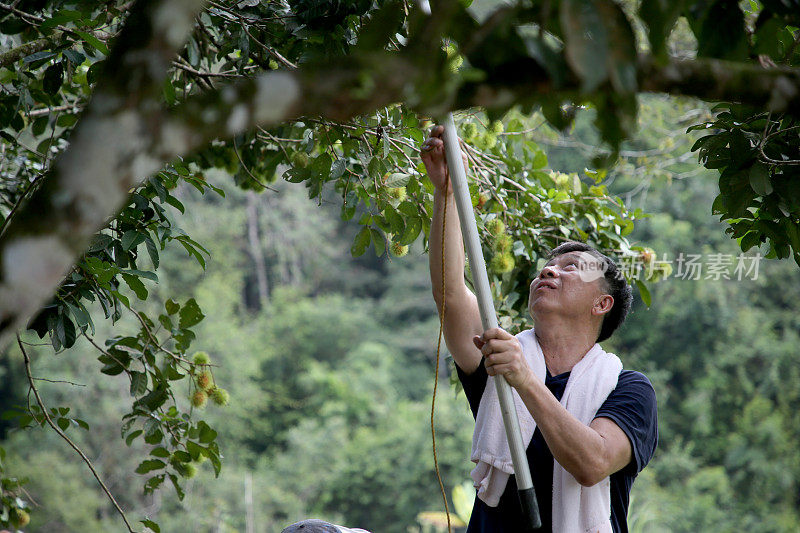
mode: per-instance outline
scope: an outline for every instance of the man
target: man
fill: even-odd
[[[472,474],[478,492],[467,532],[517,533],[525,530],[513,475],[508,478],[508,460],[498,460],[491,440],[501,426],[493,382],[494,376],[503,376],[514,390],[543,525],[541,531],[568,533],[575,531],[625,532],[630,489],[636,476],[652,457],[657,443],[656,392],[643,374],[623,369],[617,357],[602,350],[598,343],[608,338],[622,322],[631,306],[631,289],[612,260],[583,243],[569,242],[554,249],[544,269],[531,281],[529,307],[536,328],[514,336],[499,328],[483,331],[476,298],[464,282],[464,248],[443,151],[442,126],[435,126],[420,153],[436,192],[430,236],[430,269],[434,298],[440,313],[445,299],[444,336],[476,421],[472,460],[478,464]],[[444,242],[446,295],[442,295],[441,251]],[[446,235],[441,234],[446,202]]]

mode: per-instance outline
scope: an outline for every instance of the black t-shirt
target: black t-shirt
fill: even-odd
[[[637,371],[622,370],[617,385],[599,409],[595,417],[605,417],[614,421],[628,437],[632,447],[632,460],[626,467],[610,476],[611,524],[615,533],[627,533],[627,515],[630,490],[636,476],[650,460],[656,448],[658,436],[657,425],[657,409],[655,392],[647,377]],[[517,533],[524,530],[515,477],[511,475],[497,507],[490,507],[476,497],[467,533]],[[538,426],[527,448],[527,456],[537,497],[542,523],[541,533],[552,532],[552,493],[553,457]],[[482,363],[473,374],[467,375],[456,365],[457,370],[472,411],[475,417],[488,377],[485,367]],[[548,370],[545,384],[559,402],[563,394],[569,377],[569,372],[552,377]]]

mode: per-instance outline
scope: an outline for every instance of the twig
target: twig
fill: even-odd
[[[286,158],[287,162],[288,162],[290,158],[288,153],[285,148],[281,143],[281,139],[279,139],[274,136],[268,131],[261,127],[257,129],[266,135],[274,142],[276,143],[281,150]],[[285,141],[289,141],[291,139],[282,139]]]
[[[18,343],[23,355],[26,373],[28,378],[30,388],[33,393],[40,408],[47,422],[56,433],[60,436],[78,453],[89,468],[97,481],[100,485],[122,518],[127,528],[130,533],[135,533],[127,519],[126,515],[98,474],[92,463],[84,453],[52,420],[35,386],[31,370],[30,360],[18,333],[17,336]]]
[[[51,113],[72,110],[76,110],[76,105],[67,104],[66,105],[44,108],[37,109],[31,110],[28,114],[29,117],[35,117],[47,115]]]
[[[83,384],[76,383],[66,380],[54,380],[46,378],[45,378],[36,377],[32,379],[54,383],[64,383],[69,384],[75,386],[85,387],[87,385]]]
[[[768,140],[778,135],[800,128],[800,126],[793,126],[783,130],[779,129],[764,136],[758,146],[760,155],[763,161],[775,165],[800,165],[800,160],[776,160],[769,157],[765,154],[764,150]]]
[[[232,72],[221,72],[217,73],[213,72],[205,72],[197,70],[189,65],[186,65],[177,61],[172,61],[173,66],[193,75],[208,78],[212,78],[216,77],[221,78],[233,78],[244,79],[246,76],[230,73]],[[248,67],[251,70],[256,67]],[[247,66],[244,70],[248,70]]]
[[[260,41],[255,37],[251,34],[246,24],[241,16],[239,16],[240,22],[244,30],[247,34],[252,39],[278,61],[288,68],[293,70],[298,68],[296,64],[292,62],[271,47],[268,46]]]

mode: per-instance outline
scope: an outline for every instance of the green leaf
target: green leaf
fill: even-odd
[[[43,51],[40,51],[29,55],[23,58],[23,63],[27,63],[27,64],[35,62],[44,59],[48,59],[55,56],[57,53],[47,50]]]
[[[59,115],[57,121],[56,119],[56,124],[61,128],[70,128],[75,125],[76,122],[78,122],[78,115],[71,115],[65,114],[67,115]]]
[[[179,328],[188,328],[197,324],[205,317],[194,298],[190,298],[180,309],[179,318]]]
[[[87,72],[86,77],[88,85],[92,85],[95,83],[96,79],[99,74],[100,70],[104,68],[105,61],[97,61],[92,63]]]
[[[150,472],[156,470],[162,469],[166,467],[166,463],[158,459],[149,459],[141,462],[137,468],[136,468],[135,472],[139,474],[145,474]]]
[[[384,184],[387,187],[393,188],[405,186],[411,178],[411,174],[405,173],[391,173],[385,181]]]
[[[67,418],[58,418],[57,420],[57,424],[62,431],[63,431],[67,430],[70,424],[70,420]]]
[[[177,97],[175,87],[172,82],[168,77],[164,82],[162,88],[164,98],[168,105],[172,106],[175,102]]]
[[[155,533],[160,533],[160,529],[159,525],[155,522],[151,520],[147,519],[141,520],[142,521],[140,522],[146,527],[153,531]]]
[[[760,196],[765,196],[771,194],[773,190],[770,180],[769,167],[765,164],[757,161],[751,168],[749,174],[750,185],[755,192]]]
[[[417,215],[406,220],[406,226],[403,234],[396,242],[402,245],[408,245],[415,241],[422,229],[422,219]]]
[[[76,66],[81,65],[85,61],[86,57],[81,53],[77,51],[70,49],[65,49],[62,53],[72,64]]]
[[[365,226],[360,231],[356,236],[353,244],[351,247],[351,253],[353,257],[358,257],[364,254],[368,245],[370,241],[370,232],[369,228]]]
[[[219,451],[216,443],[211,443],[208,448],[208,453],[205,454],[209,459],[213,466],[215,474],[215,477],[219,477],[219,474],[221,470],[221,464]]]
[[[790,219],[784,217],[781,222],[790,243],[795,252],[800,252],[800,225],[791,221]]]
[[[342,156],[332,163],[330,178],[333,180],[340,178],[344,173],[346,168],[347,162]]]
[[[74,344],[77,337],[77,333],[74,324],[71,319],[65,316],[63,319],[63,344],[65,348],[71,348]]]
[[[42,31],[49,30],[57,26],[80,20],[83,16],[82,11],[62,9],[57,12],[50,18],[44,20],[38,28]]]
[[[76,30],[75,29],[75,33],[79,35],[85,42],[89,44],[103,54],[103,55],[108,56],[109,54],[109,50],[107,46],[95,36],[87,32]]]
[[[374,228],[371,228],[370,231],[372,239],[372,242],[375,248],[375,252],[378,257],[382,256],[385,250],[385,238],[383,234],[378,230]]]
[[[390,226],[391,230],[395,235],[399,235],[403,233],[405,228],[405,223],[402,216],[391,206],[387,206],[384,211],[384,215]]]
[[[64,69],[61,61],[49,66],[45,71],[43,81],[43,89],[47,94],[54,95],[58,93],[63,82]]]
[[[649,291],[645,284],[639,279],[634,279],[635,283],[639,290],[641,298],[645,305],[649,308],[651,305],[651,296]]]
[[[170,451],[163,447],[157,447],[152,450],[151,449],[150,455],[157,457],[163,458],[167,458],[171,456]]]
[[[217,436],[217,432],[210,427],[206,422],[200,421],[197,426],[199,430],[199,442],[206,444],[213,442]]]
[[[207,449],[190,440],[186,442],[187,450],[191,456],[192,460],[198,460],[201,456],[205,456],[205,450]]]
[[[740,246],[743,252],[747,252],[751,248],[760,244],[761,237],[761,233],[754,230],[749,231],[738,240]]]
[[[140,232],[136,230],[127,230],[123,235],[121,239],[121,244],[124,250],[127,251],[136,246],[144,241],[147,235]]]
[[[531,165],[531,169],[536,169],[545,168],[547,165],[547,157],[546,153],[542,150],[537,150]]]
[[[123,273],[122,276],[124,281],[140,300],[146,300],[148,296],[148,292],[146,288],[142,282],[139,278],[133,275]]]
[[[185,498],[185,493],[181,487],[178,478],[173,474],[169,472],[168,476],[174,487],[178,496],[180,502]]]
[[[87,251],[91,253],[106,249],[113,241],[113,237],[107,234],[103,234],[101,233],[94,236],[90,245]]]
[[[291,183],[299,183],[309,178],[311,174],[307,169],[303,168],[292,168],[283,173],[283,179]]]
[[[130,446],[134,439],[143,433],[143,431],[141,430],[137,430],[127,435],[125,439],[126,445]]]
[[[130,394],[135,397],[141,396],[143,394],[147,391],[148,379],[147,374],[143,372],[135,371],[131,371],[130,374],[131,379],[130,388]]]
[[[170,298],[165,303],[165,309],[169,315],[172,315],[176,313],[180,309],[180,305]]]
[[[163,405],[168,398],[168,393],[165,384],[160,384],[156,389],[151,391],[147,394],[135,402],[137,404],[146,407],[149,411],[154,411]]]
[[[149,256],[153,264],[154,268],[158,269],[159,263],[159,253],[158,248],[153,240],[149,235],[145,239],[146,248]]]
[[[331,170],[332,160],[330,156],[326,151],[314,159],[310,166],[310,170],[313,175],[320,180],[323,181],[327,180],[331,174]]]
[[[175,208],[183,214],[185,213],[185,207],[178,199],[171,195],[166,195],[166,203]]]
[[[172,321],[169,316],[162,313],[162,314],[159,315],[158,320],[161,325],[165,328],[165,330],[169,331],[173,328],[173,324]]]
[[[34,120],[31,130],[35,136],[39,136],[43,134],[47,126],[49,121],[49,117],[43,116]]]
[[[131,275],[150,280],[158,283],[158,279],[157,275],[153,272],[134,269],[120,269],[120,272]]]

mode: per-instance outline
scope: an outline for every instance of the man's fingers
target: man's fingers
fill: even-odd
[[[491,339],[496,339],[507,340],[513,337],[512,335],[501,328],[492,328],[485,331],[482,338],[486,340]]]
[[[504,375],[515,370],[513,366],[507,363],[501,364],[486,364],[487,375]]]
[[[443,142],[439,139],[434,137],[430,137],[421,145],[421,152],[425,153],[429,153],[434,151],[438,148],[443,147]]]
[[[501,343],[495,339],[491,339],[484,342],[481,351],[484,356],[487,356],[493,353],[500,353],[504,348]]]
[[[473,342],[478,349],[482,349],[485,343],[482,341],[481,337],[476,335],[472,338]]]

